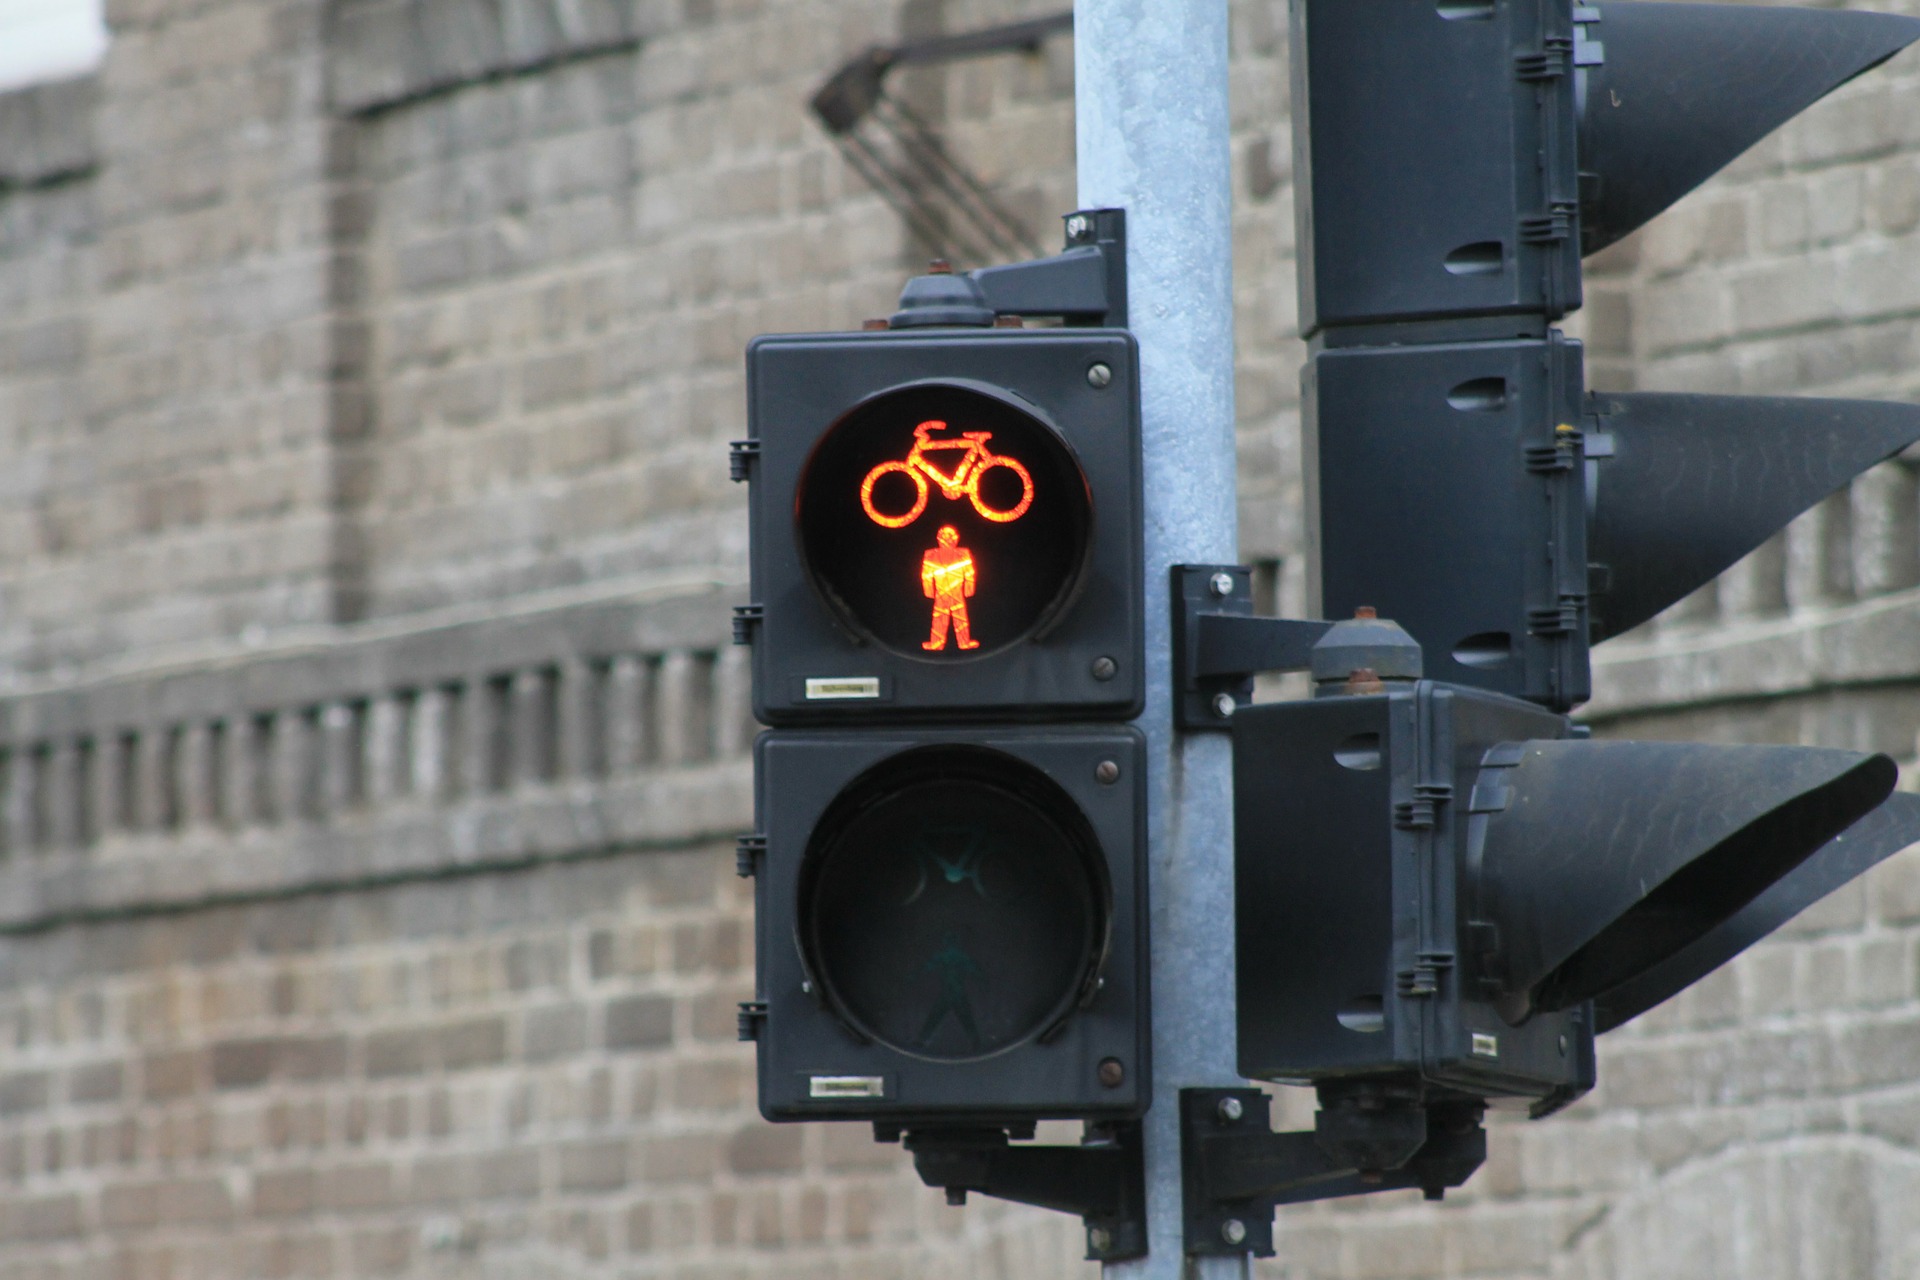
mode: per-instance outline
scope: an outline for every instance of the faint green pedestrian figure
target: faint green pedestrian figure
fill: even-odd
[[[950,1014],[966,1034],[972,1047],[978,1048],[981,1038],[973,1013],[966,982],[983,976],[979,967],[959,944],[951,932],[943,938],[943,948],[927,961],[922,971],[936,973],[941,989],[940,998],[928,1015],[917,1038],[917,1046],[925,1049]]]

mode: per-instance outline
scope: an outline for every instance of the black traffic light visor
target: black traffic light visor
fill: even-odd
[[[1920,39],[1920,20],[1878,13],[1719,4],[1664,4],[1621,1],[1599,5],[1599,21],[1586,26],[1586,37],[1604,48],[1603,61],[1587,68],[1579,125],[1579,163],[1582,174],[1582,252],[1592,254],[1640,227],[1795,115],[1835,89]]]
[[[1898,778],[1889,757],[1815,748],[1644,742],[1527,742],[1496,784],[1508,790],[1505,808],[1488,816],[1477,865],[1476,910],[1499,940],[1488,971],[1504,992],[1503,1011],[1516,1021],[1537,1010],[1556,1010],[1608,995],[1717,931],[1887,798]]]
[[[1896,793],[1865,817],[1828,842],[1810,858],[1721,925],[1638,976],[1616,986],[1596,999],[1595,1032],[1603,1033],[1621,1025],[1696,982],[1811,905],[1888,858],[1920,840],[1920,794]]]
[[[1720,396],[1661,393],[1595,393],[1589,400],[1594,435],[1607,454],[1593,463],[1588,553],[1595,566],[1592,607],[1595,643],[1638,625],[1712,580],[1795,518],[1872,466],[1920,440],[1920,406],[1889,402],[1791,397]]]

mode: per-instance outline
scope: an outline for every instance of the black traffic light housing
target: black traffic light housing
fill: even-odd
[[[1307,658],[1317,697],[1234,710],[1237,1041],[1242,1075],[1317,1088],[1321,1109],[1312,1132],[1269,1133],[1264,1100],[1244,1090],[1182,1090],[1188,1252],[1269,1252],[1275,1205],[1413,1186],[1435,1199],[1466,1180],[1486,1156],[1481,1114],[1504,1100],[1544,1117],[1575,1101],[1595,1084],[1594,1039],[1698,980],[1795,913],[1920,837],[1920,796],[1891,795],[1898,771],[1886,756],[1801,747],[1595,741],[1567,717],[1521,699],[1422,678],[1423,654],[1410,635],[1370,612],[1333,626],[1248,618],[1231,592],[1216,607],[1175,616],[1201,639],[1187,653],[1237,653],[1294,667],[1302,629],[1322,629]],[[1185,578],[1237,580],[1225,566],[1184,566]],[[1230,680],[1234,672],[1193,658],[1186,675]]]
[[[750,435],[733,446],[733,477],[751,481],[751,603],[736,612],[735,641],[752,644],[755,715],[774,727],[755,744],[756,832],[740,842],[740,873],[755,877],[757,996],[741,1007],[741,1037],[757,1041],[760,1109],[770,1121],[869,1120],[882,1140],[903,1140],[924,1180],[960,1203],[971,1191],[1080,1214],[1092,1258],[1117,1261],[1146,1251],[1140,1117],[1150,1100],[1144,738],[1131,725],[1145,691],[1138,351],[1125,326],[1124,215],[1114,209],[1070,215],[1066,251],[1049,259],[957,275],[943,268],[908,282],[896,315],[860,332],[764,336],[747,351]],[[1081,1119],[1088,1135],[1080,1147],[1025,1145],[1041,1119]],[[1023,328],[1028,315],[1061,317],[1064,328]]]
[[[1500,992],[1472,964],[1484,924],[1475,914],[1472,873],[1483,851],[1472,842],[1475,780],[1485,757],[1507,743],[1559,739],[1573,730],[1566,719],[1520,700],[1418,680],[1385,692],[1251,707],[1234,717],[1239,1070],[1250,1078],[1317,1083],[1386,1078],[1417,1080],[1428,1093],[1523,1099],[1550,1111],[1583,1094],[1593,1083],[1591,1014],[1577,1005],[1511,1025],[1501,1014]]]
[[[1546,0],[1293,0],[1294,91],[1302,330],[1313,346],[1305,378],[1303,432],[1320,612],[1334,618],[1372,604],[1423,643],[1432,676],[1569,710],[1589,697],[1588,648],[1675,603],[1861,471],[1920,439],[1920,409],[1902,404],[1586,392],[1578,346],[1549,327],[1581,304],[1580,258],[1633,231],[1800,110],[1920,37],[1920,20],[1881,14],[1736,5]]]
[[[875,332],[762,336],[748,348],[749,392],[754,472],[751,542],[756,716],[770,724],[949,718],[968,715],[1026,719],[1124,718],[1138,712],[1144,687],[1142,652],[1138,360],[1134,340],[1125,330],[920,327]],[[928,652],[930,597],[923,589],[923,565],[946,529],[973,558],[977,580],[968,598],[971,651],[950,632],[942,649]]]
[[[867,1119],[903,1126],[964,1123],[984,1127],[1056,1118],[1113,1119],[1139,1115],[1149,1100],[1143,748],[1137,731],[1114,728],[903,729],[769,734],[757,744],[756,771],[763,865],[755,885],[759,920],[791,925],[791,935],[762,933],[756,984],[767,1007],[758,1033],[761,1109],[772,1120]]]

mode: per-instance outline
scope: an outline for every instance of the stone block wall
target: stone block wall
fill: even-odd
[[[1004,1205],[951,1209],[858,1126],[767,1127],[754,1114],[751,1049],[734,1041],[734,1002],[751,995],[751,904],[726,837],[750,824],[744,666],[723,625],[743,574],[744,508],[723,461],[742,420],[741,347],[761,330],[849,327],[890,309],[899,281],[930,251],[856,174],[805,110],[812,88],[867,44],[1045,14],[1058,6],[1019,0],[109,0],[114,47],[97,77],[0,96],[0,1038],[0,1279],[296,1276],[1025,1277],[1086,1275],[1073,1222]],[[1498,1122],[1487,1169],[1441,1207],[1408,1195],[1286,1211],[1267,1276],[1299,1280],[1907,1277],[1919,1270],[1920,855],[1909,852],[1602,1048],[1600,1091],[1553,1123]],[[1599,387],[1913,397],[1920,255],[1920,54],[1852,84],[1599,262],[1579,321]],[[1665,618],[1600,650],[1594,721],[1612,734],[1858,746],[1913,760],[1920,709],[1920,486],[1905,460],[1872,471]],[[1242,547],[1270,604],[1303,608],[1291,173],[1283,0],[1237,0],[1231,25]],[[1073,204],[1071,40],[1035,52],[897,75],[896,88],[1043,245]],[[1281,1115],[1304,1124],[1309,1102],[1282,1090]]]

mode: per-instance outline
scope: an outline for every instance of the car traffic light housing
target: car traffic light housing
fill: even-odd
[[[1545,1117],[1575,1101],[1595,1084],[1594,1039],[1683,989],[1819,898],[1920,837],[1920,796],[1891,794],[1898,772],[1886,756],[1802,747],[1594,741],[1569,718],[1522,699],[1423,678],[1420,646],[1394,623],[1363,614],[1324,628],[1308,656],[1316,697],[1240,708],[1231,717],[1234,746],[1237,1039],[1240,1072],[1250,1078],[1316,1087],[1321,1109],[1310,1132],[1268,1132],[1264,1097],[1242,1089],[1181,1091],[1188,1252],[1270,1252],[1275,1205],[1418,1186],[1432,1199],[1463,1183],[1485,1158],[1484,1109],[1505,1103]],[[1261,652],[1248,636],[1265,630],[1270,654],[1287,650],[1302,624],[1247,618],[1229,607],[1193,618],[1203,650]],[[1187,566],[1190,574],[1223,575],[1224,566]]]
[[[1590,696],[1589,648],[1677,602],[1860,472],[1920,439],[1920,408],[1867,402],[1586,391],[1579,348],[1550,327],[1581,304],[1579,259],[1637,228],[1797,112],[1920,37],[1920,20],[1882,14],[1735,5],[1549,0],[1294,0],[1293,18],[1302,330],[1313,346],[1304,381],[1303,435],[1319,610],[1329,618],[1374,605],[1421,641],[1433,676],[1571,711]]]
[[[1886,757],[1799,747],[1593,741],[1566,715],[1590,697],[1589,650],[1693,592],[1858,473],[1920,440],[1920,408],[1870,402],[1588,391],[1580,348],[1552,327],[1581,304],[1580,258],[1634,230],[1815,99],[1920,38],[1915,19],[1828,10],[1553,0],[1293,0],[1294,115],[1303,369],[1303,449],[1318,611],[1335,622],[1312,647],[1313,700],[1237,706],[1246,674],[1295,650],[1308,624],[1249,619],[1238,595],[1201,611],[1191,590],[1175,593],[1183,696],[1214,696],[1234,732],[1239,1065],[1243,1075],[1316,1087],[1321,1108],[1311,1133],[1268,1133],[1263,1098],[1243,1090],[1182,1091],[1189,1253],[1269,1252],[1273,1205],[1402,1186],[1441,1196],[1485,1158],[1480,1112],[1504,1101],[1543,1117],[1593,1086],[1594,1038],[1678,992],[1831,890],[1920,837],[1920,798],[1892,794],[1897,769]],[[1225,566],[1188,566],[1188,578],[1239,582]]]

